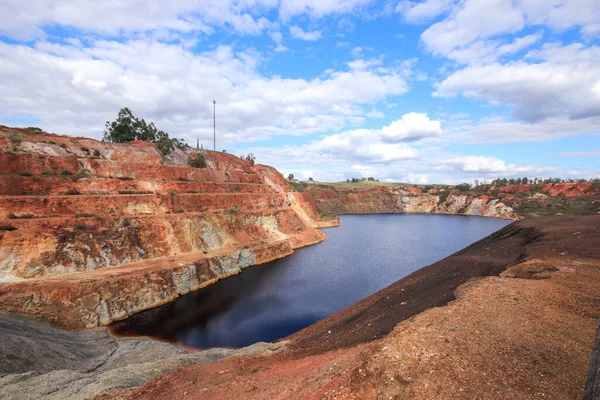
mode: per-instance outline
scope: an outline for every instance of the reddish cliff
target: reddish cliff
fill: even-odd
[[[590,215],[600,212],[600,183],[557,183],[541,185],[481,186],[466,190],[451,186],[422,187],[402,185],[366,187],[366,188],[327,184],[316,184],[307,188],[304,193],[312,196],[319,211],[322,215],[384,213],[427,213],[477,215],[509,219],[518,219],[530,214],[549,215],[559,214]]]
[[[0,301],[3,310],[20,312],[70,328],[87,328],[107,324],[147,308],[154,307],[224,277],[237,273],[246,266],[263,263],[289,254],[296,248],[324,240],[324,234],[313,228],[322,225],[311,198],[294,192],[279,172],[269,166],[255,165],[228,154],[202,150],[206,168],[192,168],[187,165],[188,157],[197,153],[196,149],[178,149],[164,157],[151,143],[110,144],[84,138],[73,138],[4,127],[0,127]]]

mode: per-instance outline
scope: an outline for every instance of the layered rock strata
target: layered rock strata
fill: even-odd
[[[600,183],[557,183],[541,185],[483,186],[467,190],[463,190],[450,186],[414,186],[402,185],[355,188],[337,185],[317,184],[311,186],[303,192],[314,198],[316,206],[322,215],[385,213],[425,213],[471,215],[493,217],[507,219],[518,219],[533,214],[549,215],[560,214],[579,214],[588,215],[600,212]]]
[[[23,313],[73,330],[105,325],[147,308],[158,306],[222,278],[239,273],[244,267],[263,263],[291,254],[294,249],[324,240],[325,234],[313,228],[332,223],[328,221],[321,223],[311,196],[293,192],[283,177],[272,167],[254,164],[229,154],[202,150],[206,168],[192,168],[187,165],[188,158],[199,151],[195,149],[177,149],[165,157],[150,143],[109,144],[89,139],[68,137],[0,127],[0,302],[4,311]]]

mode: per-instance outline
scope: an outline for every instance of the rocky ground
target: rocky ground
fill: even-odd
[[[0,336],[2,340],[0,348],[0,399],[82,399],[108,392],[141,385],[154,377],[174,371],[181,367],[192,364],[209,363],[225,357],[260,353],[270,354],[281,350],[286,343],[268,344],[260,343],[242,350],[216,349],[205,351],[194,351],[144,338],[114,338],[104,329],[82,332],[71,332],[60,330],[44,323],[9,314],[0,314]]]
[[[576,399],[583,394],[600,308],[600,216],[538,218],[517,222],[495,235],[410,276],[345,310],[288,338],[291,343],[277,355],[228,358],[209,364],[192,365],[153,379],[143,386],[102,397],[124,399],[189,398],[240,399],[514,399]],[[442,286],[433,283],[438,279],[445,280],[459,273],[460,278]],[[411,303],[430,302],[423,310],[417,310]],[[445,304],[448,295],[451,301]]]

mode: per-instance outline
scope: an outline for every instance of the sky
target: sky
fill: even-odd
[[[274,166],[286,175],[323,181],[339,181],[359,176],[419,184],[488,181],[498,177],[537,177],[592,178],[600,176],[600,0],[181,0],[72,0],[0,0],[0,124],[15,126],[38,126],[49,132],[102,139],[105,121],[113,121],[122,107],[193,146],[197,141],[212,149],[213,104],[216,100],[217,149],[238,155],[253,153],[257,162]]]

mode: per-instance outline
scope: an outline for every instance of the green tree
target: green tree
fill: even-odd
[[[177,147],[186,147],[185,141],[174,138],[170,138],[168,133],[157,129],[153,122],[148,123],[143,119],[136,118],[128,107],[124,107],[119,112],[116,121],[112,122],[106,121],[103,141],[118,143],[128,142],[138,140],[155,143],[160,152],[167,155]]]
[[[310,177],[307,179],[311,182],[313,182],[313,178],[311,177]]]
[[[294,178],[294,174],[290,173],[288,176],[288,180],[293,180]]]

